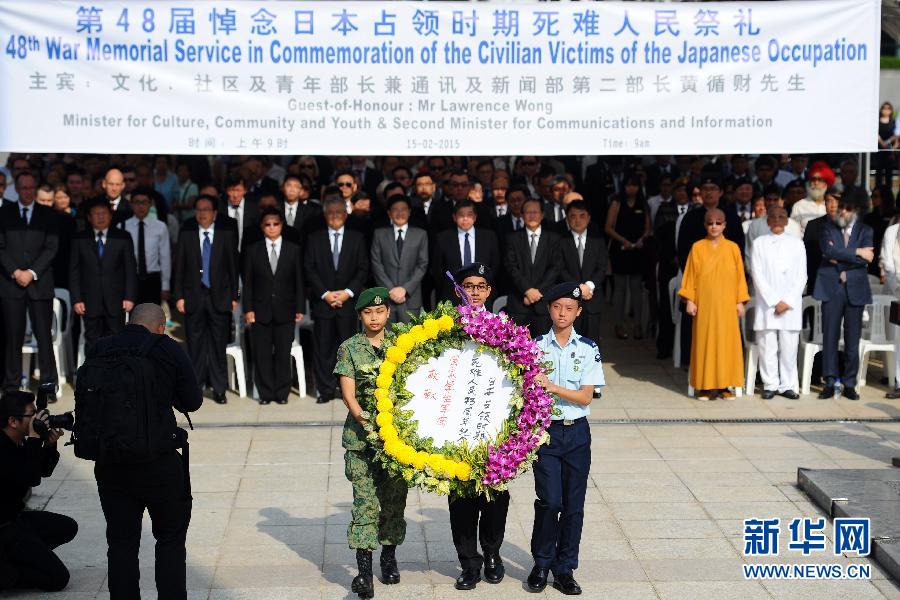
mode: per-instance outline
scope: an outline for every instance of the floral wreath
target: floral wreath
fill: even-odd
[[[538,447],[550,440],[547,430],[553,409],[553,399],[534,379],[547,368],[541,361],[543,353],[530,337],[526,327],[518,326],[505,314],[494,314],[468,303],[457,307],[445,301],[429,313],[413,316],[409,324],[394,324],[392,334],[384,341],[385,359],[376,372],[372,372],[360,397],[374,397],[374,410],[366,411],[362,415],[368,422],[365,426],[377,458],[386,470],[404,479],[411,486],[419,486],[434,493],[470,496],[505,490],[509,481],[527,470],[536,458]],[[510,411],[495,439],[471,445],[466,441],[445,443],[441,448],[435,448],[432,438],[419,438],[412,411],[402,409],[414,395],[404,388],[407,377],[430,359],[452,348],[460,349],[469,341],[477,343],[477,351],[490,353],[513,384]]]

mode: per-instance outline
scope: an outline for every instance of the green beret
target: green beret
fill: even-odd
[[[370,306],[387,305],[389,298],[389,292],[387,288],[381,287],[368,288],[360,294],[356,303],[355,306],[356,311],[360,311]]]

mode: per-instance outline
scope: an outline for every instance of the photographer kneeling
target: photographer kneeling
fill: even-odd
[[[38,486],[43,478],[51,475],[60,457],[56,444],[63,431],[50,429],[47,425],[49,414],[46,410],[37,411],[33,393],[21,391],[6,391],[0,399],[0,418],[3,424],[3,433],[0,437],[0,542],[0,590],[10,588],[36,588],[46,591],[59,591],[67,586],[70,574],[60,559],[54,554],[53,549],[72,540],[79,529],[76,521],[69,517],[45,511],[25,511],[24,499],[30,487]],[[42,440],[34,425],[39,419],[45,426],[36,428],[46,432],[46,439]]]

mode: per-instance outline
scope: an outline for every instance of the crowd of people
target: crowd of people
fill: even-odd
[[[75,315],[75,341],[82,330],[86,350],[104,336],[120,331],[134,304],[166,301],[183,316],[187,346],[199,380],[217,402],[226,403],[226,347],[234,335],[233,313],[238,310],[250,335],[243,337],[260,403],[286,403],[293,379],[290,352],[298,321],[312,319],[311,353],[317,401],[328,402],[338,395],[334,368],[338,344],[358,331],[354,300],[370,284],[388,288],[393,322],[444,300],[455,300],[453,283],[445,274],[477,261],[499,274],[487,306],[502,298],[505,312],[537,336],[551,326],[544,294],[557,282],[578,281],[584,306],[575,330],[599,340],[601,318],[608,318],[603,295],[611,299],[614,336],[621,339],[655,337],[658,359],[670,358],[676,345],[691,364],[692,382],[702,398],[728,394],[739,382],[741,342],[730,319],[750,296],[737,289],[726,335],[703,306],[704,269],[718,274],[720,238],[731,260],[727,276],[757,298],[755,323],[775,332],[790,320],[790,332],[799,332],[797,288],[771,290],[781,247],[759,242],[777,229],[802,241],[805,285],[798,293],[814,294],[823,263],[836,264],[822,243],[831,243],[826,226],[849,205],[871,231],[871,258],[847,272],[853,278],[867,273],[895,283],[893,246],[881,253],[882,239],[896,240],[892,173],[879,153],[880,185],[868,195],[855,156],[760,155],[621,157],[300,157],[284,159],[266,156],[193,157],[12,154],[0,174],[0,260],[11,277],[0,279],[4,334],[4,389],[18,389],[22,383],[21,348],[28,313],[37,347],[41,386],[57,386],[57,370],[50,347],[51,306],[55,288],[68,289]],[[776,342],[761,333],[763,393],[797,393],[791,372],[779,381],[777,364],[790,364],[792,341]],[[711,379],[703,374],[716,362],[727,362],[732,375]],[[682,276],[681,303],[670,296],[670,281]],[[721,282],[712,279],[710,290],[722,304]],[[682,339],[674,340],[675,321],[681,319]],[[827,359],[824,375],[839,380]],[[787,348],[781,363],[769,354]],[[841,378],[852,396],[853,378]]]

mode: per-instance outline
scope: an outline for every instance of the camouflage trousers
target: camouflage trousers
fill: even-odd
[[[345,453],[345,473],[353,488],[353,505],[351,514],[352,518],[347,531],[348,542],[351,549],[376,550],[379,545],[399,545],[403,543],[406,531],[406,524],[404,516],[408,490],[406,483],[401,479],[388,474],[376,463],[370,451],[347,449]]]

